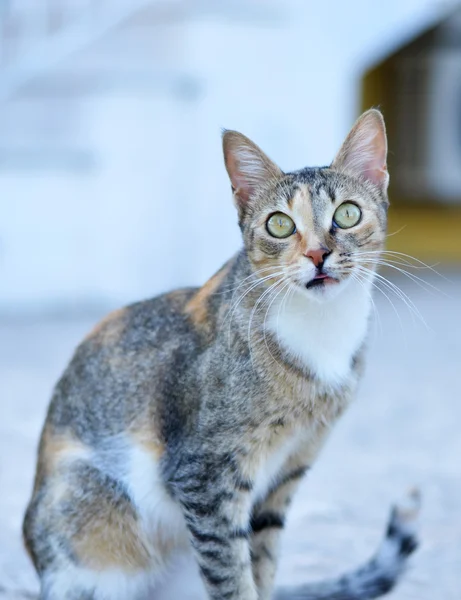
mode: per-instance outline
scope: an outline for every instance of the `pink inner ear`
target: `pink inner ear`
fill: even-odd
[[[369,169],[365,174],[364,172],[364,177],[377,185],[382,185],[387,183],[388,177],[387,167],[385,165],[384,168],[378,169]]]
[[[368,160],[365,161],[364,167],[362,175],[367,179],[378,185],[381,185],[387,182],[388,176],[387,168],[386,164],[387,146],[385,135],[381,129],[376,129],[374,136],[368,141],[368,147],[364,151],[368,153]]]
[[[247,202],[251,194],[251,187],[244,174],[240,168],[239,161],[235,155],[231,152],[229,152],[226,157],[226,164],[232,187],[239,200],[243,202]]]
[[[255,192],[257,188],[265,184],[269,180],[282,174],[281,170],[263,153],[261,149],[250,140],[238,132],[232,131],[226,131],[223,137],[223,145],[225,164],[234,192],[234,198],[241,207],[247,203]]]
[[[338,168],[364,178],[381,187],[387,187],[389,177],[386,164],[387,150],[387,142],[384,123],[380,114],[376,111],[372,110],[361,117],[351,131],[333,164]]]
[[[251,187],[245,177],[240,171],[236,170],[234,175],[231,181],[234,191],[239,197],[243,201],[248,201],[252,191]]]

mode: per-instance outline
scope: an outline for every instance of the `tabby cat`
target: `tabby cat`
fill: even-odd
[[[156,598],[156,585],[173,557],[182,550],[193,554],[210,600],[361,600],[378,597],[393,588],[416,544],[411,513],[394,509],[382,546],[374,558],[360,569],[330,582],[273,590],[279,541],[288,506],[301,478],[313,464],[331,428],[354,397],[361,374],[370,313],[375,260],[360,259],[380,252],[385,244],[388,176],[386,165],[387,143],[382,113],[371,109],[359,118],[330,166],[285,173],[250,140],[234,130],[223,133],[223,150],[243,239],[243,248],[200,288],[181,289],[116,311],[100,323],[80,345],[54,391],[41,437],[34,491],[24,521],[24,540],[41,580],[41,600],[123,600]]]

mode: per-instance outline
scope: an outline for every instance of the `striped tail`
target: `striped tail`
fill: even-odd
[[[334,580],[304,585],[291,588],[282,588],[276,591],[274,600],[370,600],[384,595],[391,591],[400,579],[406,569],[409,557],[416,549],[418,545],[416,534],[416,519],[419,512],[420,498],[418,491],[412,491],[408,498],[407,506],[397,506],[392,509],[385,536],[375,556],[361,567]]]

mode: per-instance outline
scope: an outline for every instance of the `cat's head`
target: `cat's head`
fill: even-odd
[[[259,277],[283,279],[304,290],[311,297],[320,300],[334,296],[352,279],[364,280],[372,271],[377,258],[385,243],[388,201],[387,197],[388,175],[386,166],[387,144],[384,121],[380,112],[373,109],[364,113],[356,122],[331,165],[327,167],[304,169],[286,174],[275,164],[248,138],[236,131],[224,131],[223,144],[225,163],[230,178],[247,255]]]

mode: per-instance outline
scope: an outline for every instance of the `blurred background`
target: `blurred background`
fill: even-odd
[[[422,521],[424,545],[406,582],[392,597],[419,600],[459,600],[461,556],[461,441],[456,425],[461,417],[461,392],[457,377],[461,360],[459,313],[461,286],[461,4],[446,0],[347,0],[0,0],[0,529],[0,598],[15,598],[38,587],[20,542],[20,522],[32,483],[35,448],[51,389],[81,337],[106,310],[179,286],[202,283],[239,247],[240,239],[221,152],[220,128],[236,128],[255,140],[284,170],[329,163],[361,110],[376,105],[383,110],[389,132],[391,187],[389,248],[435,266],[439,275],[417,262],[397,255],[385,276],[407,294],[409,301],[383,284],[376,300],[379,314],[373,327],[369,366],[359,401],[346,416],[295,505],[280,574],[281,580],[316,578],[355,564],[371,552],[382,528],[388,505],[407,484],[419,483],[426,495]],[[185,592],[166,592],[165,598],[186,598]],[[410,271],[406,277],[395,267]]]

